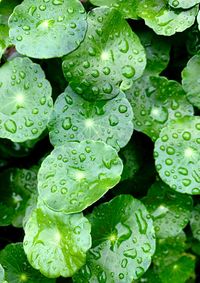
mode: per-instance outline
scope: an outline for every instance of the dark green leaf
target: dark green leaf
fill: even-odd
[[[176,236],[185,228],[189,221],[193,204],[192,198],[190,196],[174,192],[167,185],[160,181],[153,184],[150,188],[146,197],[143,198],[143,201],[151,215],[154,222],[155,231],[158,238],[165,238],[169,237]]]
[[[124,283],[131,282],[135,279],[139,278],[148,268],[151,262],[151,258],[155,250],[155,238],[153,226],[153,223],[144,205],[138,200],[129,195],[120,195],[109,202],[96,207],[93,212],[88,218],[92,226],[92,233],[93,245],[88,254],[86,264],[74,277],[74,282],[80,283],[93,282],[106,282],[111,283],[120,282]]]
[[[18,243],[16,244],[11,244],[7,246],[0,253],[0,262],[4,268],[5,272],[5,280],[6,280],[10,283],[21,283],[25,282],[32,283],[54,283],[55,281],[56,280],[46,278],[37,271],[31,267],[27,260],[26,256],[24,252],[22,243]]]

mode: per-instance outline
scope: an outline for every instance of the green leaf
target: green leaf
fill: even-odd
[[[4,278],[5,274],[4,270],[1,264],[0,265],[0,282],[4,283],[5,281],[4,282],[5,276]]]
[[[26,208],[27,203],[32,195],[32,194],[37,195],[37,172],[33,170],[21,169],[9,169],[5,171],[0,174],[0,192],[1,196],[0,207],[0,226],[6,226],[12,224],[16,227],[22,227],[22,222],[25,214]]]
[[[196,6],[190,9],[186,10],[179,10],[173,9],[168,5],[166,0],[140,0],[137,9],[138,16],[145,20],[145,24],[154,30],[154,32],[160,35],[171,36],[177,32],[181,32],[185,30],[194,24],[196,16],[198,12],[198,7]]]
[[[5,271],[5,279],[10,283],[20,283],[24,282],[33,283],[54,283],[55,281],[56,280],[46,278],[37,271],[31,267],[27,260],[26,256],[24,252],[22,243],[17,243],[15,244],[10,244],[5,247],[0,253],[0,261]]]
[[[124,17],[125,18],[137,19],[138,18],[137,14],[137,10],[138,0],[108,0],[110,1],[104,0],[90,0],[90,1],[93,5],[100,6],[107,6],[112,7],[120,11]]]
[[[157,239],[156,246],[156,251],[153,257],[153,262],[155,266],[159,268],[159,267],[166,268],[164,267],[170,265],[173,263],[179,260],[184,254],[187,247],[186,242],[186,235],[182,230],[178,235],[174,237],[170,237],[163,239]],[[170,225],[169,226],[171,229]]]
[[[158,138],[159,134],[163,127],[169,123],[169,121],[185,116],[193,116],[193,108],[187,100],[185,93],[182,87],[178,82],[169,80],[165,77],[143,76],[143,77],[135,81],[134,85],[126,93],[128,99],[132,107],[134,115],[134,127],[137,131],[141,131],[150,137],[154,141]]]
[[[63,71],[66,78],[70,83],[71,87],[79,94],[88,100],[104,100],[114,98],[119,92],[119,85],[128,88],[134,80],[141,76],[145,68],[146,62],[146,58],[143,46],[141,44],[139,39],[136,34],[132,32],[131,28],[118,11],[114,9],[110,9],[105,7],[93,9],[88,15],[88,30],[84,41],[77,50],[66,56],[63,63]]]
[[[200,87],[199,83],[198,83],[200,79],[199,75],[200,69],[200,55],[195,55],[188,61],[187,65],[183,71],[182,72],[182,82],[184,90],[186,91],[188,100],[195,106],[199,108],[200,110]]]
[[[7,25],[4,25],[0,23],[0,60],[5,50],[10,44],[9,36],[8,34],[9,30]]]
[[[174,192],[167,185],[160,181],[158,181],[152,185],[148,191],[148,194],[142,200],[151,215],[154,222],[154,226],[157,238],[165,238],[169,237],[176,236],[182,231],[188,223],[190,218],[191,211],[193,206],[193,202],[190,196]]]
[[[168,39],[168,38],[161,36],[156,35],[153,31],[142,28],[142,29],[136,32],[140,39],[142,44],[144,47],[146,52],[147,60],[147,65],[145,70],[145,74],[157,75],[161,73],[167,66],[169,62],[170,56],[169,58],[170,48],[170,43]]]
[[[200,190],[199,186],[200,180],[200,161],[199,157],[200,135],[200,117],[184,117],[184,118],[172,121],[168,125],[162,129],[160,136],[157,140],[155,144],[155,149],[154,153],[156,166],[158,172],[162,180],[166,183],[173,189],[181,193],[194,194],[200,194]]]
[[[86,258],[86,253],[91,245],[91,238],[90,233],[91,227],[89,221],[81,214],[75,214],[67,215],[63,213],[54,212],[50,210],[44,209],[44,207],[40,207],[33,211],[25,227],[24,249],[29,261],[34,268],[38,270],[44,275],[49,278],[55,278],[60,276],[67,277],[72,276],[78,269],[84,265]]]
[[[170,283],[184,283],[193,276],[193,275],[195,271],[195,258],[194,256],[189,254],[184,254],[180,259],[173,263],[167,266],[164,266],[164,268],[161,267],[158,271],[159,275],[160,278],[162,283],[169,283],[169,277],[170,279]]]
[[[46,157],[41,166],[38,175],[38,188],[40,197],[49,208],[56,211],[61,211],[67,213],[73,213],[81,211],[96,201],[119,182],[123,167],[122,162],[118,156],[116,150],[103,142],[95,141],[83,141],[79,143],[75,142],[66,142],[66,144],[55,148],[50,155]]]
[[[93,212],[88,218],[92,226],[92,233],[93,245],[88,254],[86,265],[74,276],[73,280],[78,283],[95,282],[107,282],[111,283],[120,282],[124,283],[131,282],[135,279],[139,278],[148,268],[151,262],[151,258],[155,250],[155,238],[153,226],[153,223],[144,205],[138,200],[129,195],[120,195],[109,202],[96,207]]]
[[[68,1],[60,0],[47,1],[39,0],[33,2],[32,0],[24,0],[21,4],[17,6],[9,19],[10,35],[12,41],[16,46],[18,52],[24,55],[35,58],[47,58],[60,57],[71,52],[79,46],[81,42],[84,38],[87,27],[86,16],[85,10],[79,0],[72,0]]]
[[[196,205],[192,212],[191,218],[190,220],[190,224],[192,232],[194,238],[200,241],[200,205],[198,205],[200,204]]]
[[[3,65],[0,69],[0,138],[7,138],[15,142],[23,142],[30,139],[35,139],[40,136],[45,129],[52,109],[51,87],[49,83],[45,78],[45,76],[40,66],[33,63],[29,58],[20,58],[18,57]]]
[[[55,103],[54,109],[49,128],[50,130],[50,140],[53,145],[56,146],[64,144],[68,141],[97,140],[103,141],[110,145],[118,150],[126,145],[132,136],[133,130],[133,115],[131,106],[125,96],[122,92],[114,99],[107,101],[88,102],[78,95],[69,87],[58,97]]]
[[[187,9],[192,7],[195,6],[195,5],[200,3],[200,0],[188,0],[190,1],[186,0],[168,0],[169,4],[172,8],[180,8]]]

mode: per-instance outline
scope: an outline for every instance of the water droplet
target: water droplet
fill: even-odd
[[[139,208],[137,212],[135,212],[136,219],[140,233],[142,234],[146,234],[146,233],[148,226],[146,221],[142,213],[142,210],[140,209]]]
[[[40,104],[43,105],[46,103],[46,97],[42,97],[40,100]]]
[[[4,123],[4,126],[6,130],[7,131],[14,134],[14,132],[15,134],[17,130],[17,126],[15,122],[16,121],[14,121],[10,119],[8,120]]]
[[[121,263],[121,267],[123,268],[127,268],[126,267],[128,263],[128,260],[127,259],[123,259]]]
[[[119,107],[119,111],[120,113],[124,113],[127,112],[127,106],[125,105],[120,105]]]
[[[128,249],[124,251],[123,255],[129,258],[134,259],[137,257],[137,250],[134,248],[130,249]]]
[[[62,124],[63,129],[65,130],[69,130],[72,126],[71,118],[70,117],[66,117],[68,118],[65,118]]]
[[[111,126],[115,126],[118,125],[119,121],[118,117],[115,115],[110,115],[109,118],[109,122]]]
[[[55,5],[62,5],[64,2],[64,0],[53,0],[52,4],[53,3]]]
[[[172,155],[176,152],[175,151],[174,148],[169,146],[169,148],[168,146],[166,150],[167,154]]]
[[[123,53],[127,53],[129,49],[129,45],[127,40],[121,40],[119,44],[119,50]]]
[[[54,184],[51,188],[51,192],[54,193],[57,191],[57,186],[55,185]]]
[[[189,141],[191,138],[191,136],[190,132],[185,131],[182,136],[184,140]]]
[[[61,190],[61,194],[66,194],[68,192],[67,188],[62,188]]]
[[[135,70],[132,66],[128,65],[127,65],[123,67],[122,70],[122,75],[127,78],[132,78],[135,74]]]

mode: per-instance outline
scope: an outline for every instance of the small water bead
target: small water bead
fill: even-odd
[[[57,186],[55,185],[54,184],[51,188],[51,192],[54,193],[57,191]]]
[[[131,66],[129,65],[127,65],[123,67],[122,70],[122,75],[127,78],[131,78],[134,77],[135,73],[135,69]]]
[[[17,132],[17,126],[14,120],[8,119],[10,120],[7,120],[4,124],[4,126],[6,130],[7,131],[13,134]]]
[[[68,192],[67,188],[62,188],[61,190],[61,194],[66,194]]]
[[[172,165],[173,164],[173,160],[169,158],[168,157],[165,161],[166,165]]]
[[[103,72],[105,75],[109,75],[111,71],[109,67],[105,67],[103,68]]]
[[[124,274],[122,273],[119,274],[119,279],[122,279],[120,280],[124,279]]]
[[[169,148],[168,146],[166,152],[167,150],[167,154],[171,155],[175,154],[175,149],[174,148],[169,146]]]
[[[40,5],[39,8],[41,11],[45,11],[46,10],[46,6],[44,5]]]
[[[69,130],[72,126],[72,122],[70,117],[66,117],[63,122],[62,125],[63,129],[65,130]]]
[[[51,2],[55,5],[62,5],[64,2],[64,0],[54,0]]]
[[[126,105],[120,105],[118,110],[119,110],[120,113],[126,113],[128,109]]]

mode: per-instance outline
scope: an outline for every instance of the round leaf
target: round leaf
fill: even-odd
[[[75,142],[66,142],[66,144],[55,148],[50,155],[45,158],[40,168],[38,176],[38,188],[40,197],[49,208],[56,211],[62,211],[66,213],[73,213],[81,211],[96,201],[119,182],[123,167],[122,163],[115,150],[111,147],[103,142],[95,141],[83,141],[79,143]]]
[[[200,78],[199,74],[200,70],[200,55],[195,55],[190,59],[182,73],[182,82],[184,90],[186,91],[188,100],[195,106],[199,108],[200,110],[200,86],[198,82],[199,82]]]
[[[19,243],[15,244],[10,244],[6,246],[6,248],[0,252],[0,261],[3,267],[4,267],[5,275],[5,279],[10,283],[20,283],[24,282],[33,283],[53,283],[56,281],[47,278],[42,275],[37,271],[31,267],[27,260],[26,256],[24,252],[22,243]]]
[[[155,182],[150,188],[146,197],[143,198],[143,202],[150,213],[154,222],[154,226],[157,238],[165,238],[169,237],[176,236],[185,228],[189,221],[193,203],[191,197],[183,194],[177,193],[169,189],[167,185],[161,182]]]
[[[74,277],[74,282],[80,283],[83,282],[107,282],[111,283],[120,282],[124,283],[131,282],[135,279],[139,278],[148,268],[151,262],[151,258],[155,250],[155,238],[153,226],[153,223],[144,205],[138,200],[129,195],[120,195],[109,202],[101,205],[99,207],[95,208],[93,212],[88,218],[92,226],[92,233],[93,245],[88,254],[86,264]]]
[[[155,33],[160,35],[171,36],[177,32],[181,32],[185,30],[194,24],[196,16],[198,12],[198,7],[194,7],[188,10],[173,10],[168,4],[166,0],[141,0],[138,5],[137,12],[140,17],[145,20],[146,25],[153,29]]]
[[[50,210],[39,208],[34,210],[25,226],[24,249],[29,261],[34,268],[38,270],[47,277],[54,278],[61,276],[68,277],[72,276],[85,262],[87,250],[91,247],[91,240],[90,231],[91,229],[89,221],[81,214],[75,214],[67,215],[63,213],[56,213]]]
[[[52,117],[50,124],[50,141],[55,146],[64,144],[68,141],[96,140],[100,140],[105,142],[118,150],[127,144],[133,132],[133,115],[131,106],[125,96],[122,92],[114,99],[107,101],[88,102],[78,95],[69,87],[56,100]]]
[[[178,8],[176,9],[180,8],[187,9],[192,7],[199,3],[200,3],[200,0],[188,0],[190,1],[186,0],[168,0],[169,4],[172,8]]]
[[[33,2],[32,0],[24,0],[21,4],[16,7],[9,20],[10,34],[9,32],[12,41],[16,46],[18,52],[27,56],[35,58],[47,58],[60,57],[71,52],[78,47],[84,38],[87,26],[85,10],[79,0],[55,0],[49,1],[37,0]]]
[[[45,78],[44,74],[40,66],[33,63],[29,58],[20,58],[18,57],[3,65],[0,69],[0,138],[7,138],[15,142],[22,142],[30,139],[36,139],[45,130],[52,108],[51,87],[49,83]]]
[[[199,186],[200,182],[200,161],[199,157],[200,137],[200,117],[184,117],[184,118],[172,121],[162,130],[160,136],[157,140],[155,144],[155,152],[154,152],[156,167],[159,174],[162,180],[166,183],[173,189],[177,191],[182,193],[193,194],[200,194],[200,190]]]
[[[190,224],[192,232],[194,238],[200,241],[200,205],[198,205],[200,204],[196,205],[192,212],[191,218],[190,220]]]
[[[121,14],[117,10],[104,7],[100,8],[97,8],[91,11],[88,16],[88,30],[84,41],[77,50],[66,56],[65,56],[63,64],[63,71],[66,78],[70,83],[71,87],[79,94],[88,100],[104,100],[114,98],[119,92],[119,86],[129,87],[133,80],[141,76],[145,68],[146,60],[144,49],[135,33],[133,33],[127,22],[123,18]],[[110,28],[112,24],[112,34],[111,36]]]
[[[90,0],[90,1],[93,5],[100,6],[107,6],[112,7],[120,11],[125,18],[137,19],[137,10],[136,12],[137,5],[138,0],[108,0],[110,1],[104,0]]]
[[[135,81],[134,85],[126,93],[128,99],[132,107],[134,115],[134,127],[135,129],[144,133],[150,137],[154,141],[157,139],[161,130],[169,121],[188,115],[188,116],[193,115],[193,108],[187,100],[185,93],[182,87],[178,82],[174,81],[168,80],[164,77],[143,76],[143,77]]]

